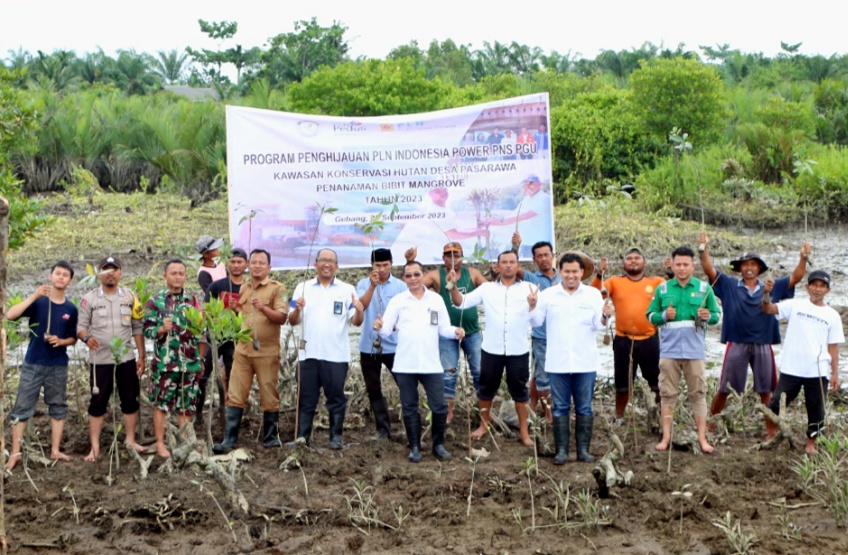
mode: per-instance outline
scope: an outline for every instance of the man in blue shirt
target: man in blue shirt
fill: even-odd
[[[530,408],[535,414],[537,406],[541,402],[548,423],[552,423],[553,419],[550,399],[550,381],[545,370],[547,337],[546,330],[546,324],[542,322],[540,326],[533,327],[531,335],[532,343],[532,350],[533,372],[530,383]],[[554,268],[554,256],[552,244],[546,241],[541,241],[531,245],[533,260],[537,267],[535,272],[519,269],[518,278],[538,286],[540,291],[561,283],[562,279],[560,275]],[[521,245],[521,236],[517,231],[513,236],[512,245]]]
[[[66,397],[68,366],[67,347],[76,344],[78,313],[76,306],[65,298],[65,290],[73,282],[74,270],[66,261],[59,261],[51,268],[50,285],[43,285],[25,300],[11,307],[7,313],[7,320],[14,321],[22,317],[27,317],[32,331],[21,371],[17,397],[14,407],[9,416],[13,424],[11,453],[6,466],[7,471],[13,469],[22,456],[21,445],[27,420],[34,415],[40,392],[43,386],[45,400],[51,420],[51,460],[69,461],[69,457],[60,451],[60,446],[65,419],[68,413]]]
[[[709,239],[706,232],[701,232],[699,239],[700,262],[716,296],[721,300],[724,315],[720,340],[726,347],[719,388],[711,402],[710,415],[722,413],[731,389],[741,394],[745,389],[748,365],[752,368],[755,392],[759,394],[763,404],[768,404],[777,383],[777,373],[772,346],[781,342],[777,319],[761,310],[765,283],[759,277],[769,269],[762,258],[755,252],[745,252],[738,259],[730,261],[730,268],[742,276],[735,278],[716,270],[708,251]],[[771,294],[772,302],[776,303],[784,299],[793,298],[795,285],[803,279],[806,269],[806,261],[811,252],[810,243],[804,242],[800,250],[800,260],[791,275],[777,279]]]
[[[390,417],[387,401],[382,392],[381,383],[381,371],[384,364],[391,374],[394,363],[395,354],[397,347],[397,332],[384,338],[377,334],[373,326],[376,319],[381,315],[392,298],[408,289],[405,283],[391,274],[392,256],[390,249],[380,248],[371,253],[372,270],[369,276],[359,281],[356,288],[357,295],[365,308],[359,347],[362,373],[374,418],[379,439],[388,439],[391,435]]]

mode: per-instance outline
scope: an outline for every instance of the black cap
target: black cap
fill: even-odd
[[[248,256],[245,250],[237,247],[232,249],[231,253],[230,258],[236,257],[240,257],[246,260],[248,260]]]
[[[372,251],[371,258],[372,263],[377,262],[392,261],[392,254],[390,249],[383,248],[379,248]]]
[[[826,272],[822,270],[815,270],[810,273],[807,279],[807,284],[811,283],[816,280],[822,281],[829,289],[831,285],[831,276]]]
[[[116,257],[108,256],[100,260],[98,264],[98,270],[101,270],[108,266],[113,266],[118,269],[122,269],[122,264],[120,260]]]

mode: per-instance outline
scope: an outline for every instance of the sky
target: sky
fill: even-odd
[[[630,50],[647,41],[673,49],[684,42],[686,49],[729,44],[731,48],[773,56],[780,52],[780,42],[802,43],[801,54],[848,54],[848,37],[835,0],[796,2],[781,0],[714,0],[710,2],[606,0],[586,2],[441,0],[422,2],[327,0],[292,1],[151,0],[132,2],[92,0],[25,2],[21,0],[5,0],[0,11],[0,58],[7,59],[10,50],[42,51],[73,50],[79,55],[101,48],[112,57],[119,48],[151,53],[187,47],[216,49],[217,44],[200,32],[197,20],[238,22],[239,28],[234,40],[223,44],[223,49],[240,43],[243,47],[263,46],[270,37],[293,30],[293,22],[315,17],[323,27],[336,21],[346,26],[351,57],[383,58],[395,47],[416,40],[423,49],[435,38],[482,49],[484,41],[523,44],[591,60],[602,50]]]

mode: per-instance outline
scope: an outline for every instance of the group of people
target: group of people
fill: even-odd
[[[616,419],[624,416],[638,368],[661,404],[662,434],[657,451],[670,449],[672,422],[681,376],[685,379],[702,452],[714,451],[707,438],[708,413],[721,413],[731,390],[744,391],[748,366],[753,370],[755,392],[777,413],[783,393],[790,403],[804,387],[808,414],[807,453],[815,453],[815,439],[823,431],[826,388],[838,388],[838,344],[844,342],[840,316],[824,302],[832,277],[820,269],[807,276],[808,299],[793,299],[795,286],[803,280],[811,247],[803,243],[798,264],[789,277],[763,280],[769,267],[757,253],[747,252],[729,264],[741,277],[732,277],[716,269],[709,255],[707,233],[700,235],[698,254],[686,245],[672,251],[667,278],[646,275],[644,253],[634,246],[623,255],[623,275],[608,277],[608,260],[597,263],[582,252],[566,251],[556,261],[552,244],[542,241],[531,246],[535,272],[520,267],[517,252],[522,238],[516,233],[512,250],[501,253],[493,266],[494,282],[464,263],[462,246],[452,241],[443,246],[443,265],[428,271],[416,259],[416,248],[407,249],[400,279],[394,275],[390,249],[372,250],[370,274],[354,286],[337,279],[338,257],[332,249],[321,249],[314,260],[315,277],[298,284],[290,298],[283,284],[270,278],[271,256],[266,250],[234,248],[225,266],[217,261],[223,240],[204,235],[196,244],[203,260],[197,274],[207,302],[214,297],[241,314],[250,339],[219,346],[225,365],[226,426],[215,453],[234,450],[255,376],[263,415],[261,445],[278,448],[280,328],[288,322],[296,331],[299,354],[296,439],[309,444],[321,390],[329,413],[329,448],[341,449],[347,401],[345,386],[350,363],[349,328],[363,326],[359,344],[361,368],[378,438],[392,437],[389,404],[382,390],[381,369],[386,366],[398,388],[411,462],[422,460],[418,385],[423,385],[431,415],[432,454],[440,460],[452,458],[444,443],[447,426],[452,422],[461,354],[466,359],[479,407],[480,425],[470,436],[475,442],[488,435],[493,402],[504,377],[519,420],[519,442],[532,447],[528,413],[540,410],[553,426],[557,465],[569,460],[572,404],[577,460],[592,461],[593,393],[601,358],[595,337],[616,322],[613,344]],[[75,272],[65,261],[52,267],[49,282],[7,312],[8,319],[29,318],[32,333],[22,369],[17,399],[9,418],[14,422],[9,470],[20,460],[22,435],[43,387],[51,421],[51,458],[68,460],[60,448],[67,403],[68,347],[81,340],[88,348],[91,398],[88,408],[91,448],[86,461],[97,461],[108,399],[117,387],[127,443],[139,452],[147,449],[136,441],[141,377],[146,370],[145,339],[153,341],[150,400],[153,405],[157,455],[168,458],[164,428],[171,413],[181,426],[200,419],[211,368],[211,349],[190,315],[204,305],[186,290],[187,268],[178,258],[164,264],[165,287],[142,306],[133,292],[121,286],[122,262],[109,255],[96,265],[100,286],[84,296],[78,308],[64,296]],[[716,296],[723,309],[722,343],[727,343],[719,390],[707,408],[705,372],[705,328],[722,318]],[[779,380],[771,346],[781,341],[777,317],[789,320]],[[698,260],[708,280],[692,277]],[[481,331],[478,307],[485,309],[486,327]],[[768,437],[776,435],[777,426],[766,420]]]

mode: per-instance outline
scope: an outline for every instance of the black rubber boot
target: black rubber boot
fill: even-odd
[[[575,431],[578,460],[586,462],[592,462],[596,459],[588,453],[592,437],[594,416],[576,415]]]
[[[303,438],[307,446],[310,442],[313,425],[314,413],[308,413],[302,411],[298,413],[298,422],[296,440],[302,438]]]
[[[411,417],[404,417],[404,423],[406,430],[410,452],[408,458],[410,462],[417,463],[421,461],[420,441],[421,437],[421,424],[419,415],[417,414]]]
[[[343,427],[345,415],[345,412],[329,414],[329,428],[330,436],[329,447],[335,450],[339,450],[343,448],[342,439]]]
[[[445,441],[445,433],[447,426],[446,420],[448,415],[446,413],[442,414],[432,414],[432,451],[438,460],[448,460],[452,458],[451,453],[447,451],[444,445]]]
[[[556,452],[554,460],[554,465],[563,465],[568,459],[568,450],[570,438],[570,424],[569,415],[563,416],[555,416],[553,419],[553,432],[555,443]]]
[[[378,438],[381,439],[391,439],[391,421],[387,401],[384,397],[379,400],[371,402],[371,409],[374,416]]]
[[[278,426],[279,414],[278,410],[273,412],[263,412],[263,429],[262,444],[264,448],[274,448],[281,447],[281,442],[278,436]]]
[[[226,414],[226,427],[223,442],[212,445],[214,454],[226,454],[230,452],[234,449],[238,439],[238,436],[244,409],[232,407],[227,407]]]

